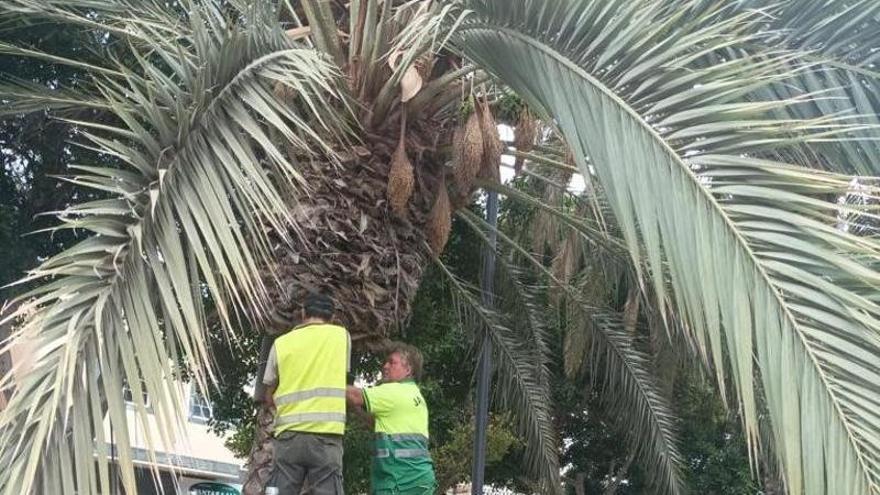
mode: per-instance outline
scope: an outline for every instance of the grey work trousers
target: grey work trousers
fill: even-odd
[[[343,495],[343,477],[342,470],[343,448],[342,435],[303,433],[305,432],[288,431],[280,433],[273,441],[274,451],[274,465],[272,474],[266,490],[266,494],[289,495],[299,495],[304,492],[313,495]]]

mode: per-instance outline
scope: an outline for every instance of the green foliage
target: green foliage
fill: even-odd
[[[739,421],[726,408],[714,388],[696,372],[688,371],[678,375],[675,381],[673,406],[677,419],[680,452],[683,459],[683,476],[691,493],[721,495],[753,495],[761,490],[759,482],[752,478],[745,441]],[[602,494],[615,474],[622,474],[626,482],[617,487],[617,495],[633,495],[649,493],[644,477],[644,468],[640,462],[633,462],[614,418],[608,417],[602,404],[601,396],[594,390],[586,392],[571,381],[557,383],[554,397],[560,412],[558,420],[564,442],[562,462],[570,467],[566,472],[568,494],[575,494],[574,483],[583,482],[586,494]]]
[[[687,372],[677,380],[675,387],[675,406],[681,420],[680,437],[682,453],[685,459],[687,481],[694,493],[708,493],[720,495],[754,495],[760,488],[757,482],[753,479],[749,464],[746,444],[739,421],[724,407],[715,389],[695,372]]]
[[[212,431],[219,435],[231,433],[224,443],[237,457],[247,458],[253,444],[255,421],[257,410],[253,399],[246,391],[256,380],[261,338],[260,334],[245,326],[241,328],[240,337],[233,345],[219,328],[215,328],[209,339],[212,355],[219,369],[224,371],[218,377],[217,387],[210,390],[209,397],[212,403],[213,416],[208,424]]]
[[[369,422],[363,414],[353,414],[349,410],[349,419],[346,425],[346,432],[343,440],[344,454],[343,461],[344,483],[345,493],[356,494],[368,493],[370,486],[370,471],[372,462],[374,434]]]
[[[557,419],[564,446],[562,450],[561,463],[569,467],[565,473],[569,493],[574,493],[574,486],[577,481],[583,482],[587,494],[602,493],[606,484],[621,468],[629,483],[625,488],[631,492],[622,491],[618,493],[639,493],[644,487],[639,478],[638,463],[631,469],[627,469],[629,455],[626,446],[621,440],[621,434],[615,426],[614,419],[607,416],[601,405],[601,396],[594,391],[585,392],[583,388],[572,382],[556,383],[555,398],[559,412]]]
[[[475,429],[474,418],[470,417],[461,422],[448,433],[449,441],[431,451],[438,483],[438,490],[442,493],[456,484],[470,480],[472,470],[474,433]],[[487,432],[486,457],[487,470],[491,472],[514,449],[522,446],[522,440],[513,433],[509,418],[491,414]]]
[[[228,431],[229,435],[223,443],[237,458],[246,459],[250,452],[253,446],[255,432],[256,420],[256,416],[239,416],[235,419],[241,419],[237,427],[224,427],[222,431]],[[216,407],[218,404],[224,401],[212,401],[212,406]],[[212,421],[216,422],[216,414]],[[218,430],[214,432],[219,434]]]
[[[109,157],[100,157],[92,151],[71,145],[74,132],[71,125],[58,120],[47,112],[37,112],[25,115],[16,115],[0,119],[0,260],[0,286],[14,282],[39,261],[57,253],[77,240],[89,235],[85,232],[61,231],[52,236],[27,234],[53,226],[56,222],[47,212],[62,210],[75,198],[80,199],[97,196],[92,192],[76,190],[72,184],[58,180],[57,176],[68,174],[67,165],[88,160],[109,162]],[[89,57],[83,48],[83,33],[64,24],[46,23],[19,29],[4,29],[3,42],[29,46],[61,55]],[[75,86],[82,70],[0,54],[0,72],[3,78],[12,78],[43,86]],[[0,302],[22,291],[22,287],[0,288]],[[1,95],[0,101],[5,101],[7,96]]]
[[[514,125],[522,111],[526,109],[525,103],[521,97],[515,93],[506,89],[502,89],[498,98],[493,108],[496,120],[509,125]]]

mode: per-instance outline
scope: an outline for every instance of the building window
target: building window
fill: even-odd
[[[123,382],[123,398],[126,404],[131,405],[135,405],[133,398],[134,397],[133,392],[128,382]],[[142,400],[145,407],[149,407],[149,397],[146,391],[144,383],[141,383]]]
[[[191,389],[190,402],[190,418],[202,422],[206,421],[212,417],[212,413],[210,405],[207,399],[194,387]]]

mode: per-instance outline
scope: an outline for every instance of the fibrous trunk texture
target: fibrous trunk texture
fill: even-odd
[[[412,193],[404,205],[390,206],[387,193],[392,154],[389,146],[380,143],[371,150],[361,146],[344,155],[342,164],[315,162],[301,170],[311,192],[291,206],[302,240],[293,247],[279,246],[275,270],[280,282],[275,295],[276,313],[282,317],[277,328],[282,331],[295,321],[302,296],[308,291],[323,291],[334,298],[337,310],[336,319],[350,330],[353,339],[369,344],[380,341],[394,331],[407,314],[430,255],[425,232],[430,212],[442,183],[435,168],[412,160],[417,169]]]

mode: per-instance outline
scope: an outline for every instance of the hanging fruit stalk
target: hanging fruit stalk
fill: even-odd
[[[451,229],[451,217],[452,209],[444,178],[440,182],[438,194],[430,213],[426,228],[426,236],[434,256],[439,256],[442,252],[448,240]]]
[[[483,151],[479,176],[500,183],[500,172],[501,158],[503,151],[503,145],[500,139],[496,122],[489,106],[485,94],[477,113],[479,114],[480,130],[482,135]]]
[[[473,183],[482,165],[484,149],[480,118],[477,112],[473,110],[468,117],[461,132],[461,137],[454,151],[454,174],[456,187],[463,192],[469,194],[472,189]]]
[[[515,129],[514,146],[518,152],[529,152],[533,150],[538,132],[538,122],[525,107],[519,114],[518,122]],[[517,156],[514,163],[515,174],[520,174],[524,163],[524,158]]]
[[[402,217],[406,216],[406,211],[408,202],[413,193],[414,187],[414,169],[406,153],[405,142],[406,112],[402,112],[401,123],[401,131],[399,141],[396,149],[391,158],[391,165],[388,178],[387,191],[387,197],[389,205],[394,213]]]

